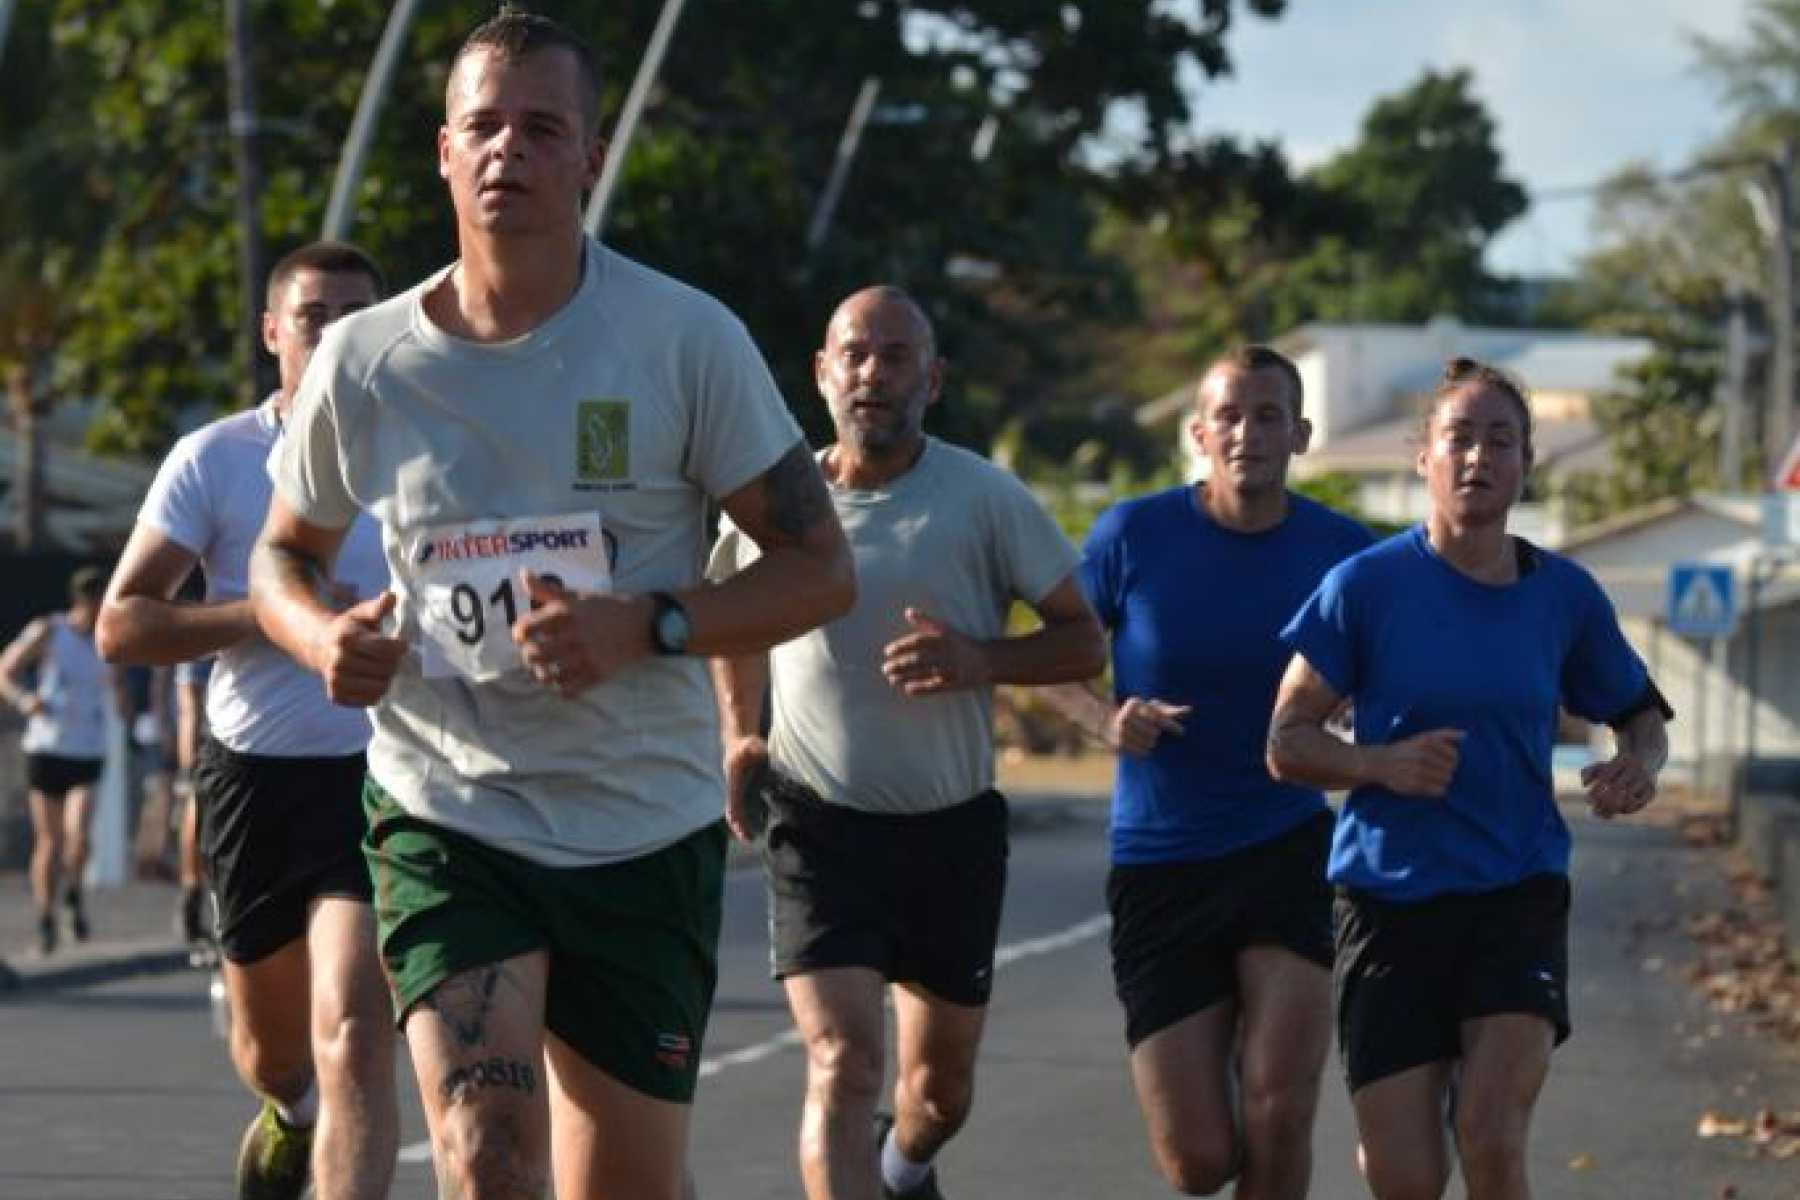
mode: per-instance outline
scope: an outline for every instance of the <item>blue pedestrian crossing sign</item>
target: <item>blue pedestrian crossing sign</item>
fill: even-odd
[[[1672,633],[1697,637],[1725,636],[1732,632],[1737,618],[1737,597],[1734,572],[1729,565],[1708,563],[1687,563],[1672,565],[1668,580],[1667,625]]]

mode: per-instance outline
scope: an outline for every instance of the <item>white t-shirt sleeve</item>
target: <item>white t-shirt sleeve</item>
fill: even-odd
[[[1002,470],[993,489],[990,509],[994,526],[992,542],[1002,578],[1015,596],[1035,606],[1078,567],[1080,555],[1048,511],[1021,481]]]
[[[328,329],[309,365],[283,430],[268,464],[275,493],[301,519],[323,528],[340,529],[347,528],[362,509],[351,493],[345,470],[344,412],[347,407],[363,400],[362,390],[343,365],[337,331]]]
[[[198,460],[197,439],[191,435],[178,441],[159,468],[139,512],[139,520],[197,556],[203,556],[212,540],[214,530],[212,498]]]
[[[763,358],[741,321],[722,310],[695,340],[687,361],[692,414],[684,471],[707,495],[721,500],[762,475],[803,437],[800,429],[784,402]]]

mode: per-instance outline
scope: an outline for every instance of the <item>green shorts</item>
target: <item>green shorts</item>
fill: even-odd
[[[592,867],[560,869],[537,864],[405,813],[371,777],[363,789],[369,827],[363,847],[373,881],[381,951],[400,1020],[437,986],[456,974],[539,949],[550,953],[544,1025],[588,1061],[630,1087],[659,1099],[687,1103],[695,1091],[704,1034],[716,982],[726,840],[723,823],[714,823],[657,852],[633,860]]]

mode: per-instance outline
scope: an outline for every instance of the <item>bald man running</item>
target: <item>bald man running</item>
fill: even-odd
[[[810,1057],[799,1153],[808,1200],[939,1199],[932,1158],[963,1124],[970,1108],[974,1063],[989,997],[1007,860],[1006,804],[993,785],[992,687],[995,683],[1041,684],[1090,678],[1104,666],[1103,634],[1074,577],[1078,554],[1029,491],[1014,476],[973,454],[924,435],[922,417],[939,396],[942,372],[930,323],[916,302],[897,288],[875,287],[851,295],[832,316],[814,371],[839,439],[818,456],[855,558],[859,598],[847,614],[763,655],[715,661],[725,735],[729,822],[741,838],[754,832],[750,815],[759,800],[770,805],[764,856],[770,880],[774,962]],[[891,991],[896,1016],[898,1064],[893,1117],[875,1114],[885,1066],[883,994]],[[755,548],[728,527],[714,553],[713,575],[726,577],[755,558]],[[1007,637],[1006,618],[1015,598],[1034,608],[1044,625],[1033,633]],[[773,728],[761,736],[762,703],[772,684]]]

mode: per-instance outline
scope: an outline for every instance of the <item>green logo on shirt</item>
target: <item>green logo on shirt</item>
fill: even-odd
[[[577,406],[576,468],[578,480],[585,482],[624,480],[630,473],[629,403],[625,399],[582,400]]]

